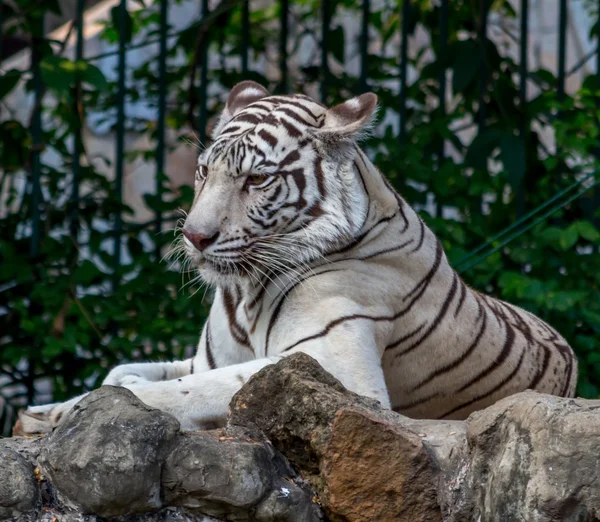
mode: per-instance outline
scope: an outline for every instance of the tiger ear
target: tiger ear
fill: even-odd
[[[377,108],[377,96],[373,93],[366,93],[326,110],[322,124],[317,133],[322,140],[330,142],[352,139],[359,139],[371,130],[375,119]]]
[[[214,127],[211,134],[214,140],[219,135],[225,125],[240,111],[250,104],[271,95],[262,85],[252,81],[244,81],[235,85],[230,92],[224,109],[220,116],[218,123]]]

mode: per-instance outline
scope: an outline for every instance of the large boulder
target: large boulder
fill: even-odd
[[[433,431],[431,422],[411,420],[383,408],[379,403],[348,391],[307,354],[296,354],[262,370],[250,380],[231,402],[230,425],[238,425],[260,430],[293,464],[297,466],[319,494],[323,507],[331,520],[347,521],[388,520],[412,522],[428,522],[442,519],[437,482],[444,479],[441,467],[456,469],[457,465],[447,461],[460,459],[466,447],[463,422],[437,422]]]
[[[537,522],[600,522],[600,401],[564,399],[532,392],[526,392],[500,401],[488,409],[472,414],[467,423],[470,470],[464,483],[471,501],[455,511],[454,520],[477,520],[483,522],[495,522],[499,520],[529,520]]]
[[[27,515],[35,509],[40,500],[40,494],[37,486],[34,467],[29,461],[6,444],[0,441],[0,520],[7,520]]]
[[[42,465],[57,490],[82,508],[84,512],[107,516],[156,510],[162,506],[161,493],[162,465],[179,431],[179,424],[172,416],[146,406],[131,392],[125,388],[105,386],[88,395],[78,403],[48,439],[42,451]]]

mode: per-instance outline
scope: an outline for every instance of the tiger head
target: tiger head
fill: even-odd
[[[208,283],[222,285],[240,278],[259,278],[263,275],[296,269],[351,241],[364,222],[367,211],[367,201],[360,175],[354,164],[357,138],[369,130],[376,110],[377,97],[369,92],[329,109],[303,95],[272,96],[259,84],[246,80],[233,88],[213,132],[213,143],[199,156],[195,179],[195,199],[183,227],[185,251],[192,264],[199,268],[201,277]]]

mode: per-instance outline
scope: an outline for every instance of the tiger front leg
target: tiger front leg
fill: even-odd
[[[182,377],[194,373],[194,359],[188,359],[183,361],[165,362],[151,362],[123,364],[112,369],[102,383],[103,385],[124,386],[170,380]]]
[[[283,357],[298,352],[306,353],[315,359],[328,371],[350,390],[377,400],[385,407],[391,407],[379,355],[370,325],[353,324],[332,332],[327,338],[312,340],[278,355],[246,362],[191,375],[168,381],[127,386],[135,395],[148,405],[166,412],[177,418],[184,430],[206,429],[222,425],[226,422],[230,401],[251,376],[266,366],[278,362]]]
[[[47,434],[52,432],[60,423],[64,419],[66,414],[81,400],[88,394],[84,394],[65,402],[55,403],[39,406],[31,406],[23,410],[19,411],[18,418],[13,429],[13,436],[26,436],[38,434]]]

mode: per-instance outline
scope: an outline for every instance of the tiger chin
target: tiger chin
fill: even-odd
[[[197,160],[194,201],[182,230],[180,245],[203,279],[216,290],[210,313],[202,330],[195,357],[181,361],[128,364],[112,369],[103,384],[127,387],[145,403],[174,415],[185,430],[225,422],[229,401],[253,373],[299,350],[314,358],[350,390],[380,401],[384,406],[414,418],[462,419],[508,395],[528,389],[563,396],[573,396],[577,378],[577,361],[570,347],[552,327],[523,309],[471,290],[451,267],[439,240],[407,202],[396,192],[356,143],[372,129],[378,98],[370,92],[329,108],[301,94],[273,96],[258,83],[246,81],[234,86],[212,134],[213,141]],[[58,426],[81,396],[64,403],[30,407],[19,415],[18,433],[47,432]]]

